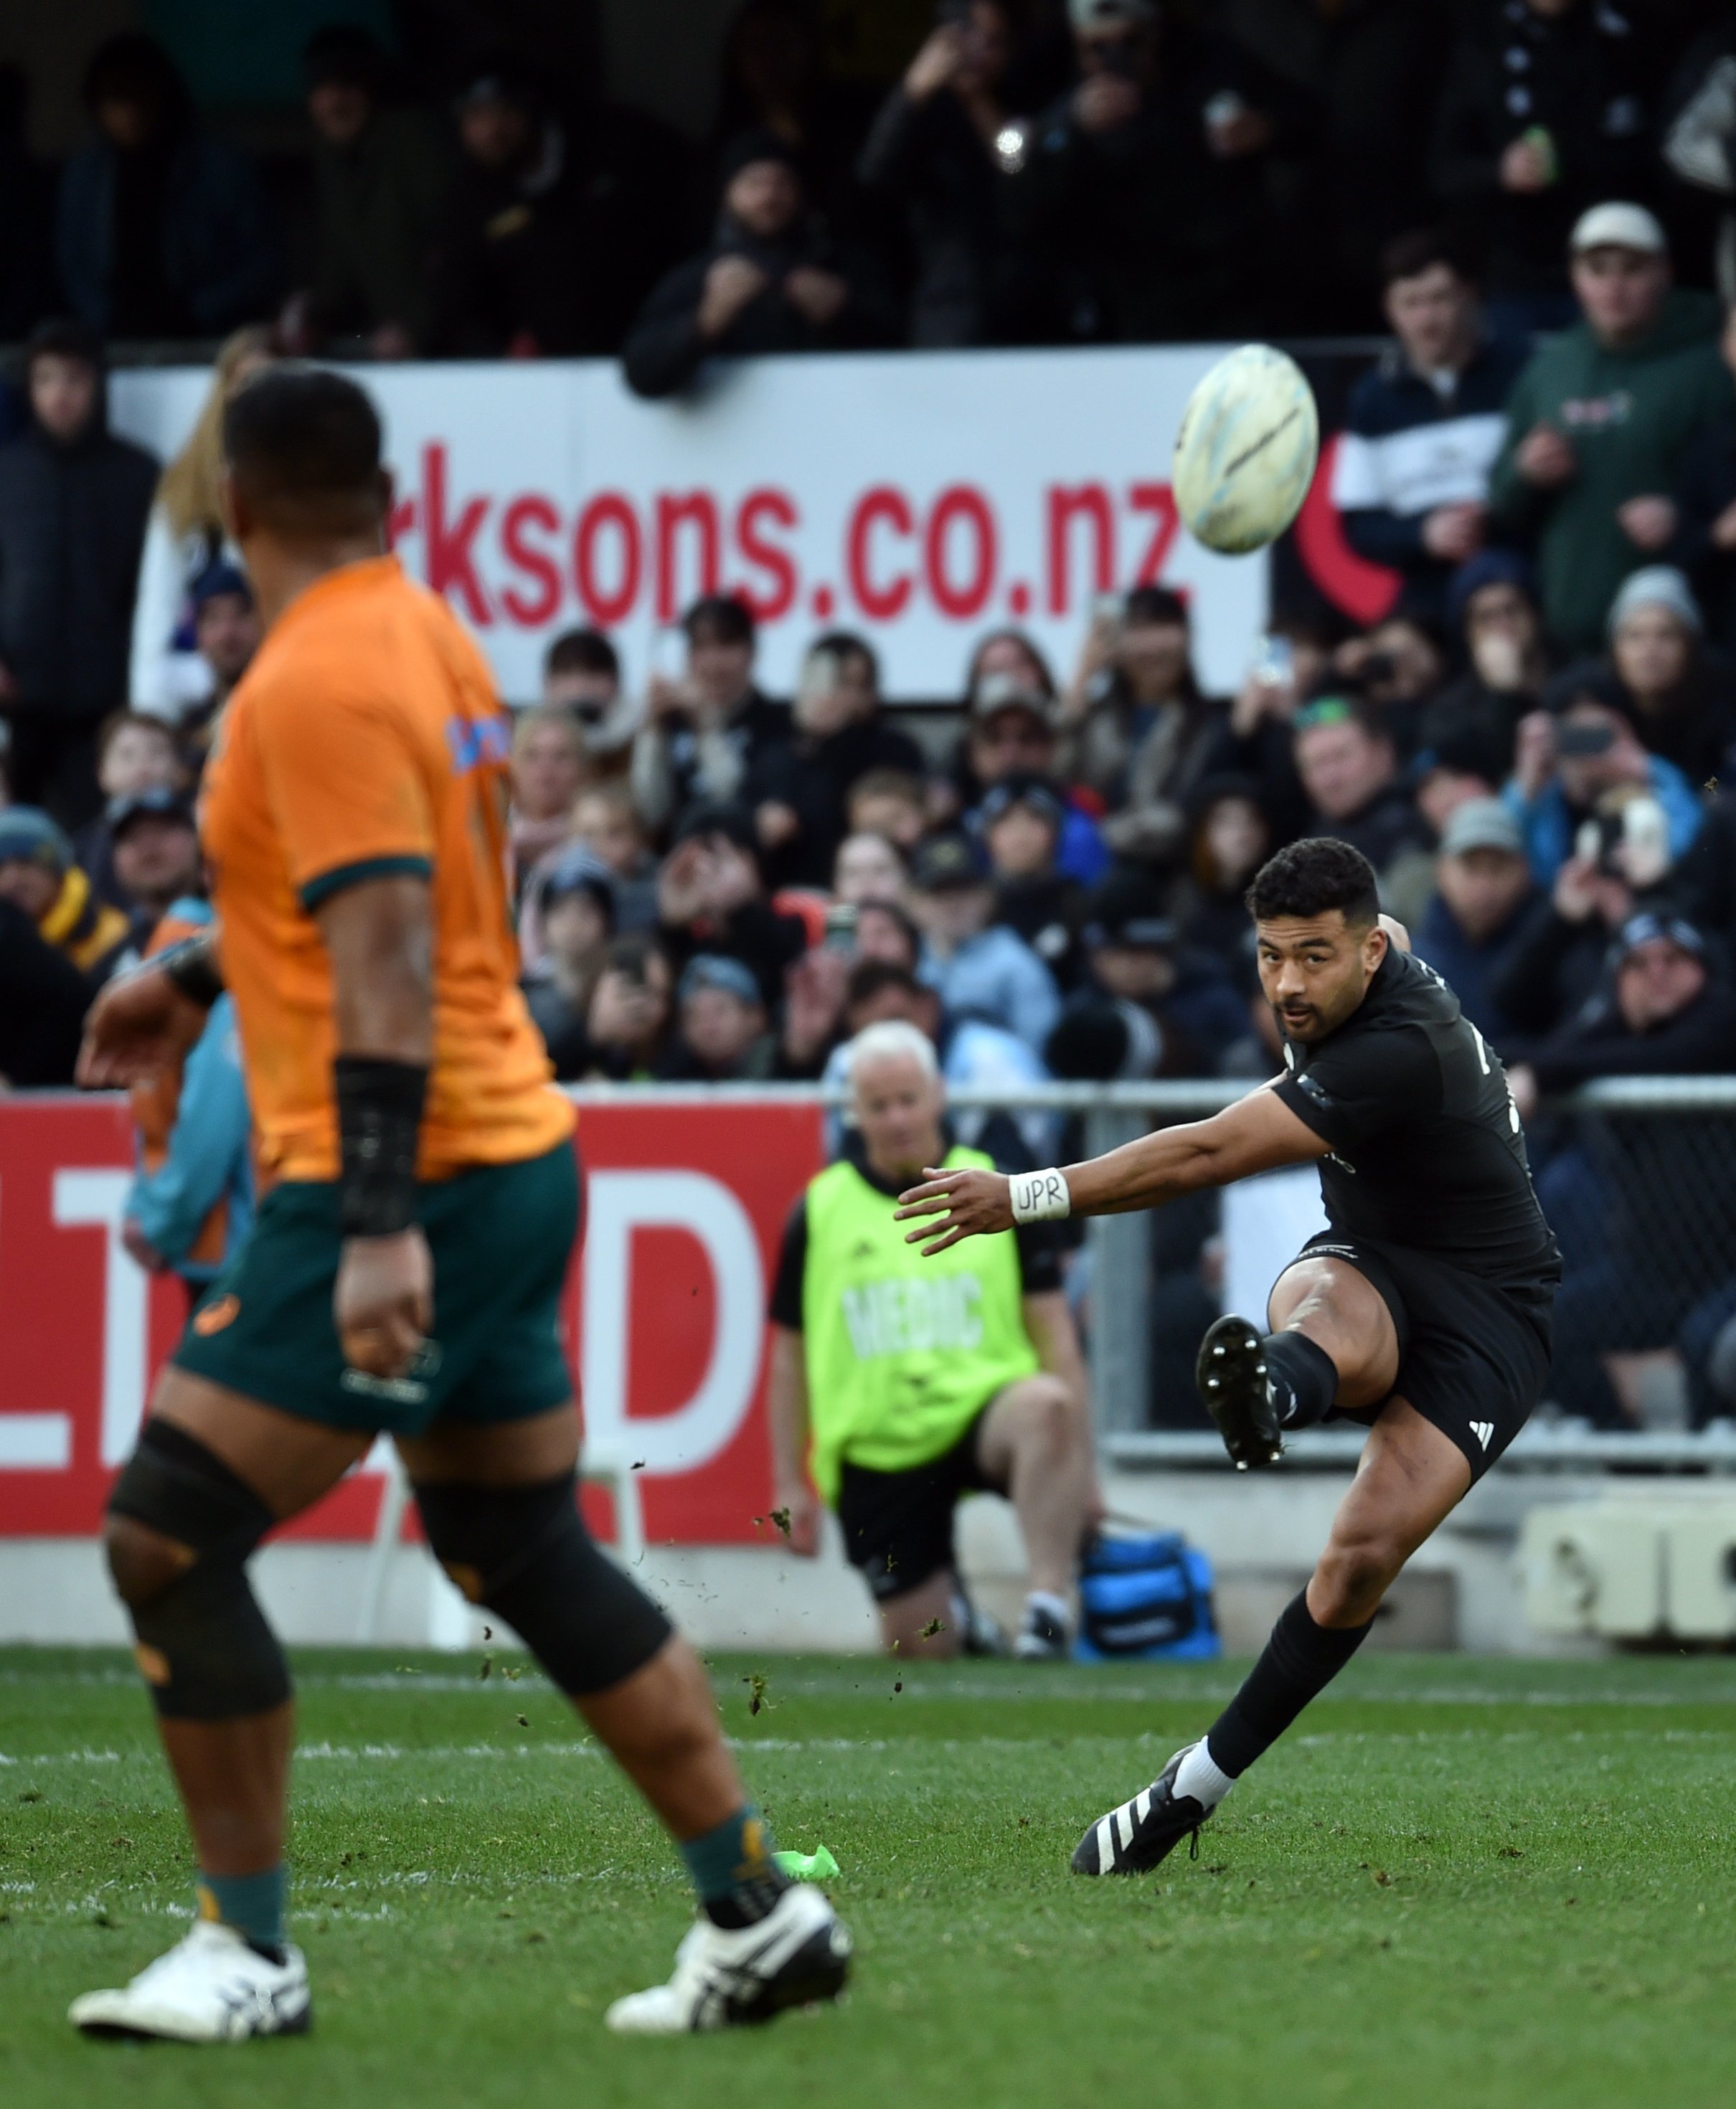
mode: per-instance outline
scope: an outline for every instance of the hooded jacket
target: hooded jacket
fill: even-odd
[[[1544,345],[1521,375],[1509,400],[1508,436],[1493,472],[1490,501],[1498,531],[1535,536],[1545,621],[1561,642],[1589,653],[1601,648],[1609,603],[1624,577],[1651,558],[1623,532],[1616,510],[1634,496],[1670,494],[1690,444],[1730,410],[1732,384],[1715,350],[1717,308],[1711,295],[1679,289],[1669,292],[1654,328],[1640,343],[1621,350],[1604,349],[1583,321]],[[1562,433],[1575,451],[1576,472],[1566,483],[1546,490],[1526,483],[1517,467],[1517,449],[1539,422]]]
[[[145,531],[159,468],[151,454],[109,433],[105,397],[100,392],[97,409],[86,428],[69,445],[55,441],[34,420],[0,451],[0,658],[16,686],[8,709],[89,719],[124,706],[126,699],[133,605]]]

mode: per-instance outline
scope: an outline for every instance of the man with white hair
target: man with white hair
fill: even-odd
[[[779,1502],[788,1511],[789,1542],[799,1553],[817,1551],[820,1496],[839,1514],[848,1556],[865,1574],[879,1609],[885,1644],[904,1655],[952,1655],[970,1636],[970,1611],[956,1578],[952,1512],[962,1493],[991,1489],[1011,1500],[1025,1541],[1030,1589],[1014,1651],[1025,1660],[1065,1659],[1074,1633],[1069,1593],[1096,1497],[1084,1368],[1061,1282],[1055,1234],[1033,1226],[975,1242],[949,1265],[924,1261],[906,1241],[893,1212],[898,1191],[930,1167],[996,1168],[988,1154],[954,1144],[943,1121],[944,1090],[932,1040],[913,1023],[890,1019],[865,1027],[849,1045],[848,1068],[853,1124],[843,1157],[811,1182],[789,1221],[771,1301],[771,1416]]]

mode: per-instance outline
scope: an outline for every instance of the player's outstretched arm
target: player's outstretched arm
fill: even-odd
[[[339,1195],[344,1244],[334,1294],[334,1316],[349,1366],[382,1380],[403,1375],[422,1345],[432,1316],[432,1262],[416,1216],[418,1140],[433,1045],[432,921],[429,884],[421,877],[394,876],[362,880],[329,895],[314,911],[332,964],[337,1052],[334,1071],[341,1157]]]
[[[1330,1147],[1268,1090],[1263,1087],[1210,1118],[1156,1131],[1102,1156],[1064,1169],[1012,1176],[976,1169],[928,1172],[925,1183],[901,1194],[897,1219],[916,1223],[906,1237],[930,1257],[964,1237],[1008,1229],[1017,1221],[1119,1213],[1156,1206],[1202,1188],[1226,1185],[1254,1173],[1322,1158]]]
[[[178,1068],[203,1032],[208,1014],[224,987],[217,963],[215,929],[207,929],[161,951],[141,965],[111,978],[99,992],[88,1014],[75,1077],[80,1088],[90,1090],[123,1086]]]

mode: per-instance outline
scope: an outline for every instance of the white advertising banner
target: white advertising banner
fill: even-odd
[[[820,628],[861,628],[874,639],[893,698],[956,694],[974,640],[1000,623],[1026,627],[1065,670],[1099,594],[1160,579],[1191,598],[1200,678],[1214,692],[1238,686],[1268,609],[1266,558],[1224,558],[1202,549],[1178,525],[1168,476],[1172,445],[1187,393],[1218,354],[1210,347],[776,359],[717,366],[691,396],[653,404],[631,396],[613,362],[375,366],[359,373],[382,409],[397,493],[393,539],[411,569],[446,597],[483,643],[509,700],[534,699],[543,649],[563,628],[592,622],[614,635],[635,684],[669,647],[658,635],[701,590],[739,590],[763,623],[761,678],[771,690],[789,692],[802,648]],[[165,457],[181,444],[208,384],[203,369],[119,373],[111,389],[115,427]]]

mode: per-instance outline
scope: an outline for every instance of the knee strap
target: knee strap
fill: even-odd
[[[604,1691],[635,1673],[658,1653],[674,1630],[661,1610],[594,1544],[576,1509],[575,1474],[533,1485],[500,1489],[440,1482],[416,1486],[416,1497],[431,1547],[442,1565],[470,1601],[496,1612],[516,1630],[558,1689],[573,1697]]]
[[[129,1604],[139,1662],[158,1711],[166,1718],[225,1721],[269,1710],[289,1698],[290,1685],[285,1658],[248,1585],[244,1563],[275,1519],[257,1494],[200,1440],[173,1425],[154,1419],[142,1430],[138,1448],[112,1490],[110,1512],[141,1523],[194,1553],[192,1564],[151,1597]]]

